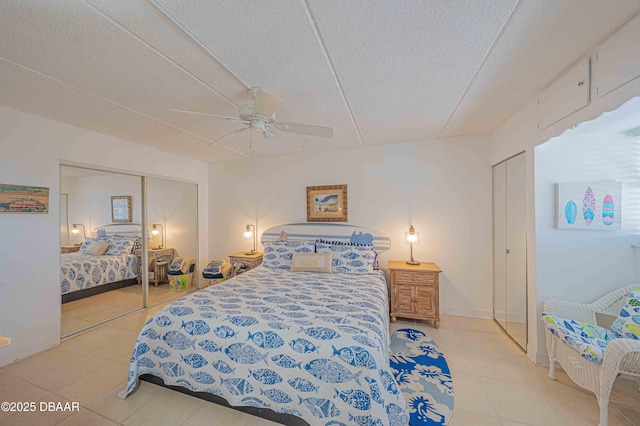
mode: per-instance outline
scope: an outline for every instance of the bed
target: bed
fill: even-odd
[[[78,252],[62,254],[61,258],[60,281],[61,285],[62,303],[65,303],[138,283],[137,282],[137,265],[135,251],[137,245],[136,240],[140,238],[140,224],[127,224],[123,225],[107,225],[96,229],[91,237],[85,241]],[[91,254],[87,249],[93,242],[109,244],[106,252],[101,254]]]
[[[269,255],[286,259],[290,254],[285,250],[297,244],[296,252],[322,250],[330,246],[341,254],[332,253],[329,268],[335,271],[342,259],[362,270],[365,257],[354,258],[350,254],[355,249],[347,243],[339,247],[331,242],[319,244],[308,242],[267,243],[263,265],[215,286],[191,294],[161,309],[142,328],[132,354],[127,387],[119,396],[125,397],[135,390],[140,376],[153,376],[152,380],[182,391],[219,397],[231,406],[287,424],[333,425],[354,424],[406,425],[409,419],[405,401],[389,368],[389,325],[387,285],[383,273],[377,269],[352,273],[294,272],[281,265]],[[317,223],[308,228],[318,234]],[[370,249],[357,248],[368,256]],[[369,267],[377,260],[372,255]]]

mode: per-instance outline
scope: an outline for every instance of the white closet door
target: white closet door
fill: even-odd
[[[503,162],[493,167],[493,226],[494,242],[493,246],[494,270],[494,318],[506,331],[506,314],[507,310],[506,305],[507,298],[506,291],[506,214],[507,209],[506,205],[507,189],[506,162]]]
[[[506,163],[506,271],[507,307],[507,333],[522,347],[526,350],[526,290],[527,286],[526,267],[526,212],[525,155],[524,153],[510,159]]]

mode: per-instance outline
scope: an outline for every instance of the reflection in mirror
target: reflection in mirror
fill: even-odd
[[[62,246],[60,277],[62,301],[61,336],[67,336],[142,307],[142,286],[137,283],[138,272],[134,244],[141,234],[141,177],[61,165],[61,192],[67,194],[67,203],[61,206],[61,229],[75,225],[76,233],[68,233],[69,244]],[[122,194],[131,197],[132,220],[139,225],[131,232],[132,224],[112,224],[111,196]]]
[[[147,177],[147,200],[148,228],[150,239],[148,245],[147,267],[149,271],[149,285],[148,302],[149,306],[180,296],[186,293],[197,289],[199,280],[196,263],[198,252],[197,225],[197,185],[195,184],[157,178]]]

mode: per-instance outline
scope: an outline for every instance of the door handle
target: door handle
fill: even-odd
[[[510,254],[510,249],[506,249],[506,254]]]

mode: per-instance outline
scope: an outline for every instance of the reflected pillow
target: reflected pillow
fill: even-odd
[[[332,273],[332,261],[333,253],[310,253],[298,252],[293,254],[291,269],[291,272],[311,272]]]
[[[99,256],[104,255],[107,251],[110,245],[109,243],[95,242],[91,242],[87,247],[84,252],[84,254],[90,255],[94,255]]]
[[[377,269],[377,253],[372,246],[318,240],[316,242],[316,253],[325,253],[329,252],[333,253],[333,273],[370,273]]]
[[[610,328],[614,332],[618,334],[619,336],[636,340],[640,340],[640,287],[633,287],[617,319],[613,323]]]
[[[262,265],[272,268],[284,269],[289,270],[292,262],[293,254],[298,252],[313,253],[315,252],[315,241],[299,242],[285,242],[275,241],[275,242],[264,243],[265,248],[263,256],[263,261]]]
[[[134,245],[134,241],[133,238],[125,238],[110,236],[112,237],[108,237],[110,245],[106,253],[108,255],[129,255]]]

